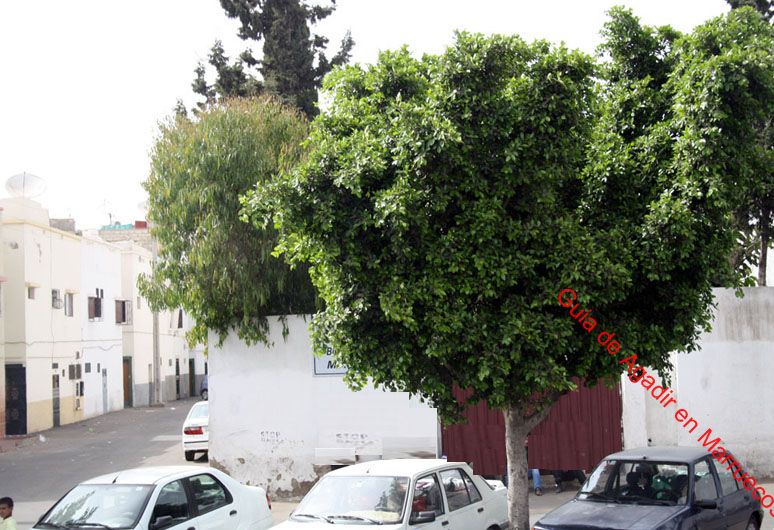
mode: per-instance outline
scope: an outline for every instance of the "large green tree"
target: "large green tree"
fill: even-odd
[[[765,287],[769,250],[774,240],[774,174],[772,170],[774,158],[774,124],[770,115],[762,119],[756,127],[758,132],[756,142],[761,160],[760,172],[756,183],[747,190],[747,197],[735,213],[735,220],[740,233],[737,248],[731,258],[737,267],[743,267],[747,264],[758,264],[757,284]],[[754,8],[770,23],[774,17],[774,7],[771,0],[727,0],[733,9],[748,7]]]
[[[151,155],[151,173],[144,185],[149,197],[148,219],[151,223],[151,233],[158,244],[158,257],[153,266],[152,275],[141,277],[138,287],[154,309],[182,307],[196,320],[189,336],[190,342],[206,342],[208,329],[219,332],[221,339],[232,329],[247,343],[266,340],[268,328],[267,316],[313,312],[315,295],[305,267],[290,270],[287,264],[271,255],[277,240],[274,228],[260,229],[240,220],[240,197],[256,183],[268,180],[304,157],[301,143],[307,134],[308,126],[304,116],[273,98],[260,98],[223,101],[212,106],[192,120],[178,114],[162,125]]]
[[[220,0],[227,16],[240,21],[239,38],[258,44],[263,41],[262,56],[258,60],[248,47],[233,63],[226,54],[221,43],[217,42],[213,47],[208,61],[215,74],[215,81],[211,85],[207,81],[207,69],[204,64],[199,64],[195,71],[196,75],[193,85],[194,92],[204,96],[204,101],[198,104],[201,109],[223,97],[238,97],[254,95],[264,90],[279,97],[288,104],[301,110],[306,116],[311,117],[316,114],[317,91],[324,76],[334,67],[347,62],[354,42],[348,33],[342,41],[339,49],[330,60],[325,53],[328,42],[326,37],[311,32],[310,28],[334,12],[335,0],[328,5],[310,4],[300,0]]]
[[[614,329],[643,364],[666,373],[671,351],[691,351],[711,318],[712,278],[731,277],[728,256],[734,244],[731,213],[753,172],[748,140],[756,120],[773,110],[771,28],[748,8],[713,21],[680,40],[674,30],[642,28],[637,20],[618,10],[607,27],[612,59],[610,81],[597,86],[591,57],[543,42],[528,44],[516,37],[461,35],[443,55],[413,58],[407,50],[382,54],[373,67],[347,67],[326,78],[332,107],[314,121],[307,161],[281,179],[259,184],[247,203],[256,225],[278,227],[281,251],[292,261],[310,263],[312,279],[326,305],[311,323],[316,350],[332,346],[338,361],[350,368],[345,380],[355,387],[371,384],[424,396],[447,420],[460,417],[452,387],[470,389],[471,401],[482,400],[504,412],[510,477],[509,506],[513,529],[528,529],[525,438],[559,396],[575,387],[573,380],[617,379],[622,369],[556,301],[561,288],[573,288],[606,327]],[[643,78],[628,75],[643,68],[651,72]]]

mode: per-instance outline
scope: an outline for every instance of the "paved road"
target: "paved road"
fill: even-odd
[[[19,530],[26,530],[59,498],[78,482],[107,472],[141,466],[186,464],[180,444],[180,431],[184,418],[195,400],[185,400],[169,404],[165,407],[129,409],[44,432],[41,436],[32,438],[20,447],[9,449],[7,443],[0,447],[8,452],[0,452],[0,496],[10,495],[17,503],[13,514],[19,523]],[[539,498],[530,493],[530,517],[532,524],[541,516],[571,498],[575,492],[568,491],[556,496],[547,486],[545,495]],[[296,503],[274,502],[272,512],[276,524],[286,519]],[[768,530],[774,528],[773,520],[767,516],[763,527]],[[194,465],[207,466],[206,459],[200,459]],[[774,484],[767,484],[767,491],[774,491]]]
[[[140,466],[186,464],[180,444],[180,430],[184,419],[194,400],[183,400],[161,407],[129,409],[44,432],[21,447],[0,454],[0,494],[13,497],[16,505],[14,513],[21,530],[29,528],[39,516],[74,485],[83,480],[112,471]],[[207,465],[207,461],[200,458],[196,465]]]

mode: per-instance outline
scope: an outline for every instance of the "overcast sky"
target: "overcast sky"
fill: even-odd
[[[0,196],[6,196],[5,179],[24,171],[44,178],[48,190],[36,199],[49,208],[52,217],[74,217],[79,228],[96,228],[112,220],[127,223],[144,217],[138,205],[146,199],[141,184],[148,174],[150,151],[159,121],[171,113],[177,99],[183,99],[189,107],[196,101],[191,90],[194,67],[205,59],[215,39],[222,39],[230,56],[236,56],[245,46],[236,36],[236,23],[226,18],[217,0],[50,0],[22,1],[0,0]],[[513,0],[338,0],[338,10],[317,29],[331,38],[331,49],[349,28],[356,42],[352,61],[373,63],[379,50],[397,48],[406,43],[417,53],[440,53],[451,42],[454,29],[488,33],[516,33],[528,40],[543,38],[592,53],[599,42],[598,34],[610,5],[627,4],[648,25],[670,24],[683,31],[728,10],[725,0],[644,0],[638,1],[558,0],[542,2]]]

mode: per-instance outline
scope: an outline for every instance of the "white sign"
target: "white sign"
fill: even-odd
[[[314,375],[344,375],[347,371],[346,367],[341,367],[336,364],[333,357],[333,349],[328,347],[324,356],[319,357],[314,355]]]

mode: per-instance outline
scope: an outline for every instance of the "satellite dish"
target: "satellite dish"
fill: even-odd
[[[42,195],[46,188],[45,181],[41,178],[32,174],[24,172],[13,176],[7,179],[5,186],[8,193],[13,197],[33,198]]]

